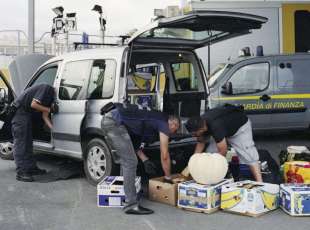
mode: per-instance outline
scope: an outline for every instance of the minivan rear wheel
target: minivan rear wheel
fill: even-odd
[[[92,185],[96,185],[105,177],[111,175],[114,171],[115,165],[112,158],[110,149],[109,148],[107,144],[103,140],[98,138],[94,138],[88,142],[86,148],[85,147],[84,165],[84,169],[86,176],[88,180]]]

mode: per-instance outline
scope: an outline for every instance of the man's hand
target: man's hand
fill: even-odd
[[[156,175],[157,171],[157,167],[156,166],[153,162],[148,159],[144,161],[143,162],[144,168],[147,174],[151,175],[152,176]]]
[[[171,177],[169,176],[164,176],[164,178],[163,182],[165,183],[174,184]]]
[[[200,142],[199,141],[196,145],[194,153],[202,153],[204,151],[205,147],[205,143]]]
[[[225,157],[227,153],[228,148],[227,145],[226,138],[223,139],[223,140],[217,143],[216,143],[219,153]]]

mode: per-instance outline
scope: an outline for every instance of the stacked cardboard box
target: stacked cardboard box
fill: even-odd
[[[310,185],[300,184],[281,184],[280,189],[280,207],[287,213],[293,216],[310,216]]]
[[[292,161],[290,162],[285,162],[284,165],[284,170],[283,170],[285,182],[288,183],[293,183],[310,184],[310,162],[302,161]]]
[[[197,183],[193,180],[181,183],[178,186],[178,207],[191,211],[210,213],[217,211],[220,207],[220,203],[221,189],[223,185],[233,182],[233,179],[225,179],[217,184],[207,185],[202,185]]]
[[[261,183],[247,180],[224,185],[222,186],[221,199],[221,209],[230,212],[244,215],[253,216],[259,216],[274,209],[278,208],[279,196],[279,185],[272,184],[266,183]]]
[[[98,207],[123,207],[125,202],[125,194],[123,184],[124,181],[122,176],[108,176],[103,179],[97,186],[97,203]],[[135,186],[136,184],[136,190],[138,194],[140,193],[141,189],[141,179],[140,177],[136,177]]]

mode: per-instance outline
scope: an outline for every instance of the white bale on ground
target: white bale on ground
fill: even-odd
[[[196,182],[200,184],[215,184],[223,180],[228,170],[228,164],[226,158],[220,154],[216,153],[195,153],[190,159],[188,165],[188,169],[191,175]]]

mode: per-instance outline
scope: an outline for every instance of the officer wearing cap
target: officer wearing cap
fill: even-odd
[[[13,102],[13,106],[16,108],[16,112],[12,120],[13,148],[13,153],[16,166],[16,173],[17,171],[16,179],[20,181],[29,182],[34,182],[33,175],[39,175],[47,172],[37,167],[36,162],[33,156],[33,147],[32,124],[32,117],[34,112],[38,112],[42,113],[42,118],[47,126],[52,130],[52,124],[49,115],[52,105],[54,101],[55,91],[53,87],[49,85],[45,84],[40,84],[28,88]]]

